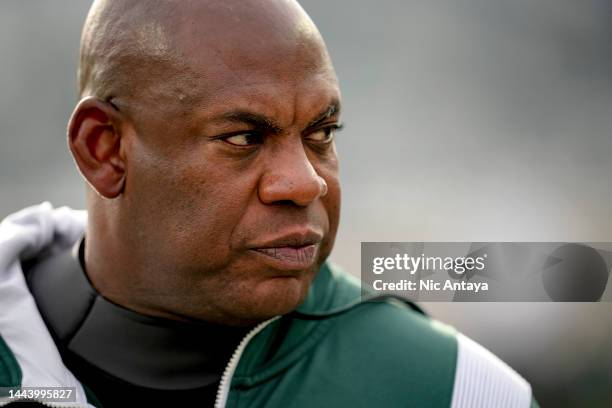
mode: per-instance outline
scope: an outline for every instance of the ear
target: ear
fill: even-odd
[[[99,194],[109,199],[117,197],[123,190],[125,182],[125,159],[122,155],[120,126],[122,118],[120,112],[111,104],[94,97],[86,97],[79,102],[72,115],[68,127],[68,145],[76,163],[82,175]]]

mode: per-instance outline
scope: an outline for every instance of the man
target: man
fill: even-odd
[[[425,407],[528,407],[532,402],[530,386],[511,369],[470,340],[423,316],[415,307],[392,300],[364,303],[358,283],[326,262],[334,243],[339,218],[340,190],[334,132],[340,128],[340,92],[330,58],[316,27],[298,4],[290,0],[249,1],[241,0],[96,0],[89,14],[83,33],[79,73],[80,99],[68,126],[68,144],[80,172],[87,181],[87,213],[52,208],[49,204],[29,208],[6,219],[0,228],[0,387],[74,387],[79,406],[116,407],[131,406],[324,407],[394,406]]]

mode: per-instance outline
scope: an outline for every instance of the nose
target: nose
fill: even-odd
[[[280,202],[290,202],[299,206],[306,206],[327,194],[328,186],[324,179],[317,173],[305,151],[303,146],[300,142],[299,145],[285,146],[282,150],[275,152],[268,161],[267,167],[259,182],[258,193],[260,200],[267,205]]]

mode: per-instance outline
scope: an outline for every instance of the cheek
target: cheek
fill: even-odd
[[[329,234],[332,241],[333,241],[338,228],[340,216],[341,204],[341,191],[340,184],[336,178],[335,183],[328,183],[328,193],[323,201],[328,213],[330,227]]]
[[[328,191],[325,197],[323,197],[323,202],[329,217],[330,227],[330,232],[334,231],[334,235],[339,222],[341,203],[341,188],[339,176],[338,162],[336,153],[335,146],[329,157],[318,166],[317,166],[316,170],[320,176],[324,179],[328,187]]]
[[[337,179],[332,180],[326,180],[328,187],[328,193],[323,199],[324,204],[328,213],[330,225],[330,229],[338,228],[337,227],[339,221],[341,204],[341,190],[340,185]]]
[[[326,258],[332,250],[339,224],[341,205],[341,188],[338,176],[337,171],[333,171],[325,174],[321,174],[324,178],[328,186],[328,192],[322,201],[327,213],[329,225],[329,229],[321,251],[322,258]]]
[[[157,259],[161,255],[175,263],[173,268],[202,270],[202,268],[218,269],[229,263],[232,233],[244,213],[249,194],[248,182],[232,180],[231,173],[201,152],[191,152],[180,155],[181,159],[177,158],[155,158],[142,154],[132,170],[133,188],[130,192],[133,221],[138,224],[137,228],[149,237],[155,237],[155,246],[149,249]]]
[[[192,166],[186,169],[177,177],[174,189],[175,196],[172,200],[176,202],[173,216],[175,224],[173,228],[174,244],[187,260],[193,261],[193,266],[198,267],[206,266],[215,269],[225,267],[230,262],[233,234],[243,215],[246,210],[250,190],[247,185],[235,182],[230,182],[231,178],[226,175],[217,174],[214,170]]]

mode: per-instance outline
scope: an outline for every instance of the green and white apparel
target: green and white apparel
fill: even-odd
[[[394,299],[364,302],[358,281],[326,263],[319,272],[304,303],[294,312],[262,323],[247,334],[229,361],[217,392],[215,407],[379,407],[525,408],[537,406],[528,383],[508,366],[484,348],[451,328],[419,313],[416,308]],[[60,406],[100,407],[94,395],[86,393],[87,384],[82,384],[65,365],[28,288],[21,267],[21,260],[33,257],[44,251],[58,251],[72,245],[83,236],[87,213],[64,208],[55,209],[45,202],[8,217],[0,225],[0,387],[75,387],[78,402]]]

